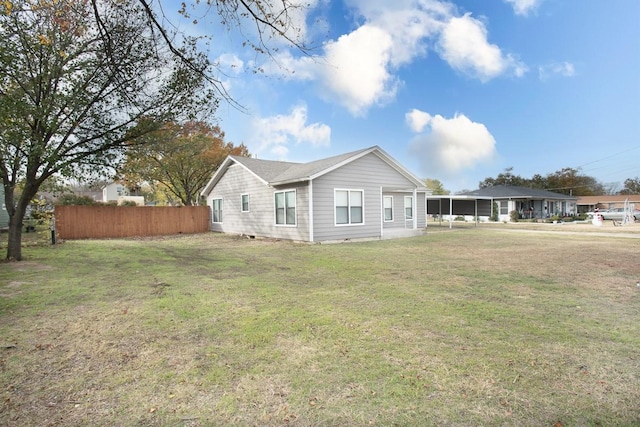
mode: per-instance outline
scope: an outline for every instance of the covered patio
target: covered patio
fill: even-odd
[[[426,212],[427,216],[426,225],[428,229],[429,219],[430,215],[435,218],[441,223],[444,215],[448,216],[449,227],[452,228],[453,221],[456,216],[473,216],[475,225],[479,222],[479,216],[485,216],[490,217],[492,213],[492,198],[485,196],[455,195],[426,195]]]

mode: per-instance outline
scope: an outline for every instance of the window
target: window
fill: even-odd
[[[363,224],[363,190],[336,190],[334,195],[335,205],[335,220],[337,225]]]
[[[291,191],[275,192],[275,203],[276,225],[296,225],[296,190],[289,190]]]
[[[249,194],[243,194],[241,197],[241,211],[244,212],[249,212]]]
[[[384,217],[384,221],[386,222],[393,221],[393,197],[391,196],[384,196],[383,199]]]
[[[501,215],[505,215],[508,214],[508,201],[499,201],[499,211]]]
[[[212,222],[215,223],[222,223],[223,199],[219,198],[217,199],[213,199],[212,202]]]
[[[404,198],[405,216],[405,220],[409,220],[413,219],[413,197],[411,196],[405,196]]]

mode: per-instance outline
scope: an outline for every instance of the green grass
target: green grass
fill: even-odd
[[[640,337],[639,240],[629,239],[502,232],[484,229],[467,229],[399,240],[331,245],[309,245],[263,240],[248,240],[215,234],[134,240],[72,241],[53,247],[26,247],[24,263],[0,264],[0,380],[2,387],[0,425],[281,426],[405,425],[522,426],[627,426],[640,423]]]

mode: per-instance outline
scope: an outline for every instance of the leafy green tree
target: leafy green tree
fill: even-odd
[[[624,195],[636,195],[640,194],[640,177],[636,177],[634,178],[630,178],[625,180],[624,183],[624,188],[621,190],[619,194]]]
[[[580,174],[579,169],[569,168],[565,168],[546,176],[547,190],[553,191],[562,194],[577,196],[586,196],[604,194],[605,192],[604,187],[595,178]]]
[[[531,179],[528,180],[527,183],[530,188],[539,189],[545,189],[548,187],[546,179],[542,175],[538,174],[534,174]]]
[[[249,156],[247,148],[242,144],[235,147],[233,143],[224,141],[224,134],[218,126],[212,126],[202,122],[188,122],[183,125],[168,123],[158,130],[148,134],[133,143],[126,152],[126,159],[120,171],[123,179],[129,186],[133,185],[139,187],[146,182],[156,187],[159,185],[166,193],[170,200],[177,200],[184,205],[192,205],[198,202],[200,192],[209,180],[213,173],[228,155]]]
[[[513,171],[513,167],[505,168],[505,171],[501,173],[495,178],[487,178],[479,183],[479,188],[483,188],[495,186],[499,185],[522,186],[526,186],[526,179],[512,173]]]
[[[605,194],[605,188],[595,178],[581,174],[578,169],[568,168],[564,168],[559,171],[543,176],[539,174],[535,174],[532,178],[528,179],[512,174],[513,168],[507,168],[495,178],[488,177],[479,183],[480,188],[490,187],[496,185],[505,185],[520,186],[551,191],[562,194],[577,196],[583,196]]]
[[[189,63],[177,59],[163,41],[161,35],[150,26],[146,12],[138,3],[113,0],[90,2],[79,0],[15,0],[0,2],[0,139],[0,175],[5,191],[5,203],[10,217],[7,252],[7,260],[20,260],[22,223],[29,203],[46,180],[55,175],[78,176],[116,162],[126,141],[133,140],[153,130],[152,125],[177,117],[190,116],[193,111],[213,112],[216,104],[213,92],[205,88],[202,72],[209,67],[208,59],[196,51],[196,40],[187,40],[180,48],[181,55],[189,59]],[[19,195],[14,191],[19,183],[24,183]],[[155,119],[141,122],[146,117]]]
[[[431,190],[433,195],[446,195],[450,194],[450,191],[446,190],[443,185],[442,182],[436,179],[425,178],[424,183],[425,181],[425,187]]]

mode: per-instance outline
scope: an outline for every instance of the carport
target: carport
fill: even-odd
[[[453,218],[458,215],[470,215],[474,216],[475,224],[477,225],[479,216],[485,216],[490,217],[492,213],[492,202],[493,198],[484,196],[454,195],[426,195],[426,209],[427,219],[429,215],[437,215],[441,224],[443,215],[449,215],[449,228],[452,228]],[[428,226],[428,218],[425,226]]]

